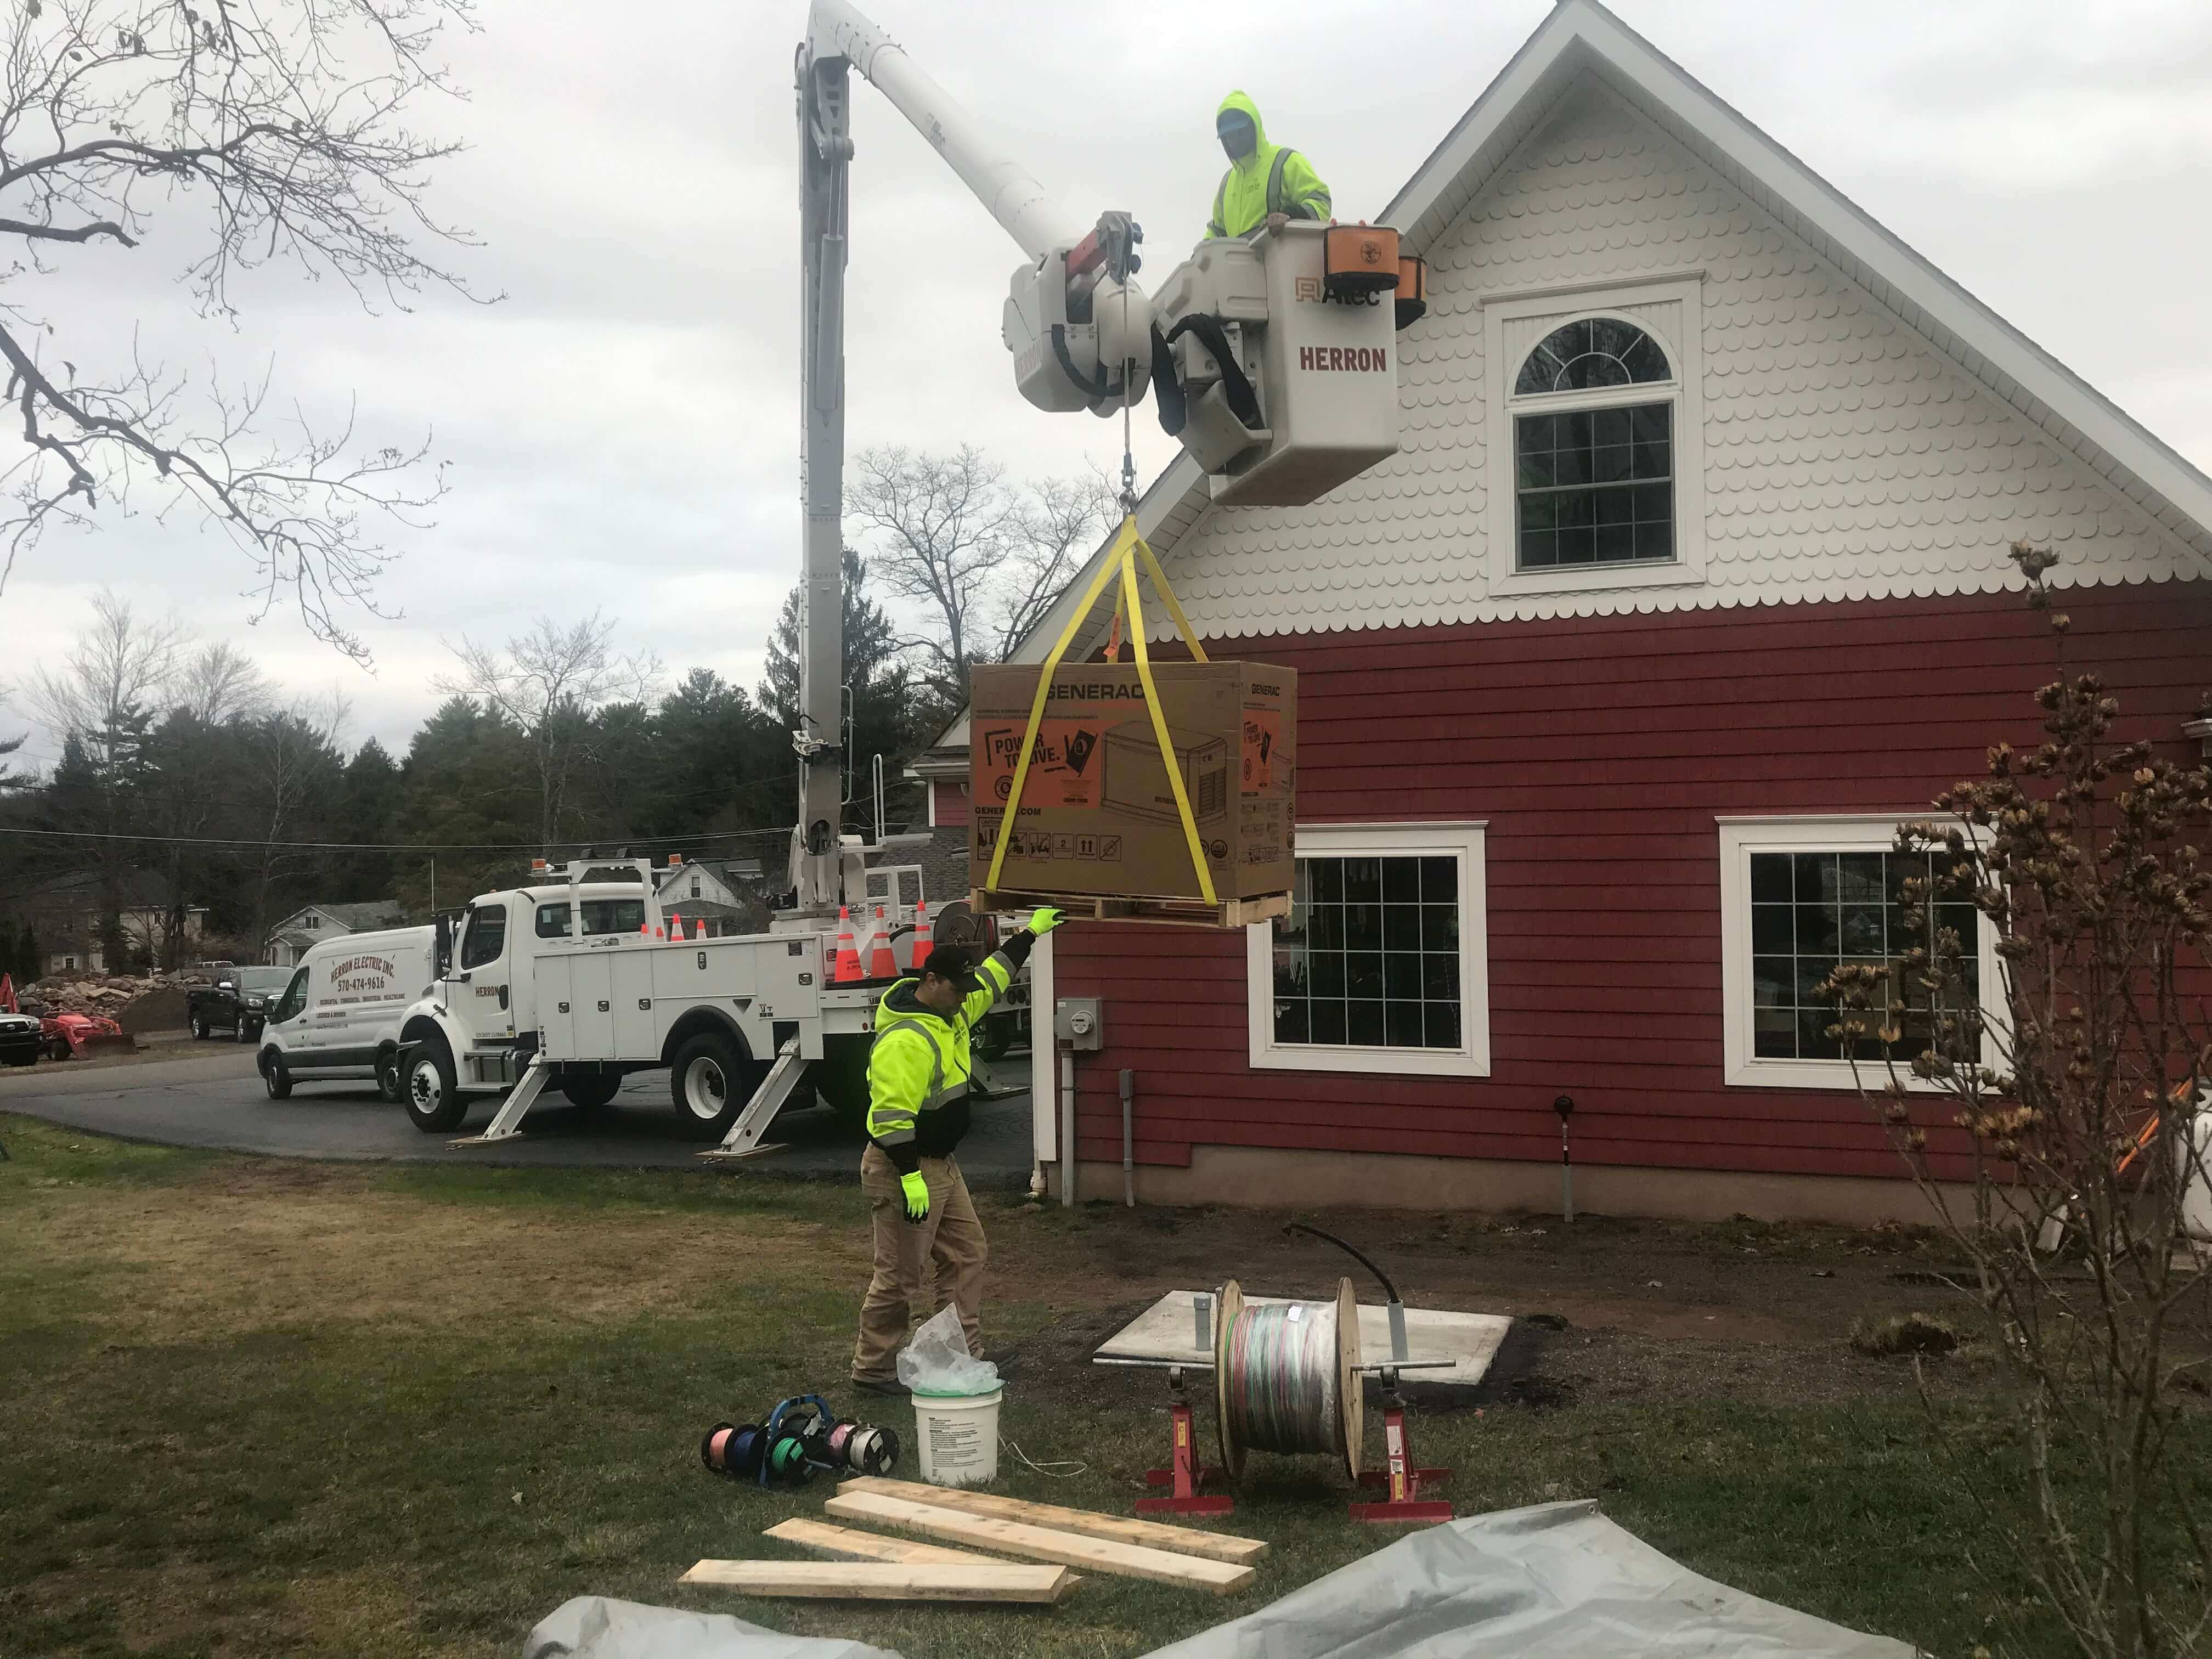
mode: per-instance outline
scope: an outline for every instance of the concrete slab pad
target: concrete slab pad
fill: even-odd
[[[1474,1388],[1481,1382],[1511,1323],[1507,1316],[1407,1308],[1406,1316],[1410,1358],[1453,1358],[1454,1367],[1405,1373],[1407,1382],[1425,1386]],[[1094,1363],[1113,1364],[1136,1361],[1211,1364],[1211,1346],[1201,1352],[1194,1342],[1194,1299],[1200,1292],[1182,1290],[1170,1291],[1093,1352]],[[1388,1313],[1383,1304],[1359,1305],[1359,1333],[1363,1362],[1374,1363],[1389,1356]],[[1247,1304],[1280,1303],[1292,1298],[1245,1295]]]

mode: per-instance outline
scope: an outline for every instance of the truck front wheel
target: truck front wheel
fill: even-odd
[[[451,1050],[442,1035],[432,1033],[416,1047],[407,1069],[405,1109],[414,1126],[425,1133],[446,1133],[459,1125],[465,1115],[466,1102],[459,1091],[457,1073]]]
[[[702,1140],[724,1138],[763,1079],[768,1067],[749,1059],[738,1044],[725,1035],[706,1032],[691,1037],[677,1052],[672,1067],[672,1093],[677,1116],[690,1137]]]

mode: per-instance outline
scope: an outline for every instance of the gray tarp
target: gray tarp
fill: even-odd
[[[1579,1499],[1466,1518],[1421,1532],[1317,1581],[1256,1613],[1157,1651],[1150,1659],[1626,1659],[1628,1655],[1681,1659],[1912,1659],[1913,1649],[1888,1638],[1862,1635],[1694,1575],[1600,1515],[1595,1502]]]
[[[901,1659],[896,1653],[850,1641],[790,1637],[724,1614],[706,1614],[598,1596],[578,1596],[562,1604],[533,1629],[525,1643],[524,1659]]]
[[[1914,1650],[1889,1638],[1863,1635],[1729,1588],[1690,1572],[1600,1515],[1595,1502],[1582,1499],[1465,1518],[1408,1536],[1249,1615],[1157,1651],[1149,1659],[1911,1659]],[[786,1638],[735,1620],[585,1596],[565,1604],[531,1633],[524,1659],[898,1659],[854,1643]]]

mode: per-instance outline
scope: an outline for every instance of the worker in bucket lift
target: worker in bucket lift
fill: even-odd
[[[1256,106],[1243,91],[1233,91],[1223,100],[1217,114],[1217,135],[1231,164],[1218,185],[1206,232],[1207,239],[1247,236],[1275,216],[1325,221],[1332,216],[1330,191],[1301,153],[1268,142]]]
[[[895,1354],[913,1323],[936,1311],[922,1305],[925,1268],[933,1263],[937,1307],[957,1306],[970,1353],[1005,1361],[981,1350],[978,1310],[988,1243],[954,1154],[968,1127],[972,1029],[1004,993],[1027,959],[1035,940],[1060,924],[1061,912],[1041,907],[1024,927],[979,965],[967,948],[948,945],[933,948],[915,977],[901,978],[880,999],[869,1060],[868,1147],[862,1159],[862,1186],[872,1209],[873,1272],[861,1310],[852,1374],[854,1385],[871,1393],[896,1395],[908,1392],[896,1374]]]

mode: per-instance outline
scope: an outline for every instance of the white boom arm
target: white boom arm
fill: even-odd
[[[844,278],[850,159],[849,71],[857,69],[925,136],[1021,248],[1027,262],[1014,276],[1005,326],[1021,391],[1040,407],[1112,413],[1142,393],[1150,361],[1148,305],[1129,279],[1139,234],[1124,214],[1103,215],[1095,232],[1061,208],[1022,165],[998,153],[986,131],[901,48],[844,0],[814,0],[796,67],[801,154],[804,342],[802,468],[805,518],[800,620],[799,819],[793,831],[789,872],[798,926],[832,917],[848,887],[848,860],[841,839],[843,765],[841,514],[844,452]]]
[[[815,0],[798,57],[805,307],[803,477],[806,515],[801,623],[800,816],[791,849],[797,926],[817,925],[833,915],[862,860],[842,843],[842,599],[845,242],[850,156],[848,71],[857,68],[922,133],[1021,248],[1026,262],[1012,275],[1001,326],[1022,396],[1043,410],[1119,414],[1142,399],[1158,362],[1161,423],[1206,470],[1214,500],[1238,505],[1305,505],[1397,451],[1399,408],[1392,334],[1419,318],[1426,305],[1419,259],[1401,255],[1395,230],[1271,218],[1249,237],[1210,239],[1166,279],[1156,306],[1133,281],[1141,233],[1126,213],[1103,213],[1088,231],[898,46],[844,0]],[[1125,444],[1124,501],[1134,504],[1133,466]]]
[[[816,62],[841,57],[878,89],[933,145],[1032,262],[1043,259],[1052,249],[1073,245],[1090,228],[1048,198],[1042,185],[1019,163],[995,153],[992,140],[968,112],[895,41],[843,0],[813,0],[805,50]]]

